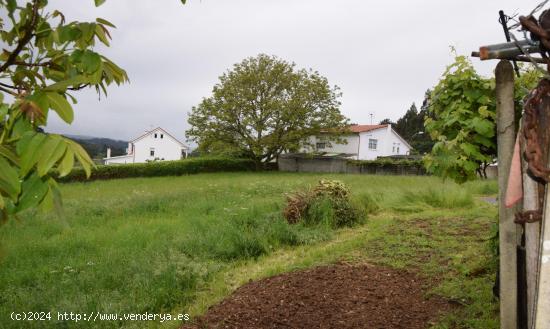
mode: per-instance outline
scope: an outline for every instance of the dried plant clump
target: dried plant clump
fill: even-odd
[[[312,189],[296,192],[287,196],[287,204],[283,212],[285,219],[291,224],[295,224],[301,221],[315,224],[324,221],[329,221],[332,226],[337,227],[354,224],[360,220],[363,216],[364,212],[361,207],[351,201],[349,188],[344,183],[334,180],[320,180],[317,186]]]
[[[290,224],[294,224],[300,221],[306,212],[311,198],[311,193],[308,191],[300,191],[289,195],[287,195],[287,205],[284,210],[283,214],[286,219]]]

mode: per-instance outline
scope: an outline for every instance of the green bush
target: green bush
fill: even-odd
[[[325,180],[321,180],[314,189],[306,191],[299,191],[287,197],[287,205],[283,213],[288,222],[292,224],[300,222],[304,222],[307,225],[313,225],[322,224],[333,227],[351,226],[363,219],[366,214],[366,208],[362,204],[351,199],[349,189],[342,183],[338,181]]]
[[[94,168],[91,175],[90,180],[104,180],[124,178],[145,177],[172,176],[177,176],[209,172],[249,171],[253,171],[256,167],[254,161],[247,159],[215,158],[194,158],[176,161],[153,162],[138,164],[110,165],[100,165]],[[77,168],[68,175],[59,180],[63,182],[86,181],[87,179],[83,168]]]

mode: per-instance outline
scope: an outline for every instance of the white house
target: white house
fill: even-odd
[[[408,142],[392,129],[391,124],[386,124],[382,125],[353,125],[349,127],[350,134],[341,137],[348,142],[344,144],[328,141],[327,137],[322,135],[318,136],[310,136],[308,143],[311,145],[302,150],[306,152],[311,151],[340,154],[345,154],[352,159],[361,160],[376,160],[378,157],[400,155],[408,155],[412,148]]]
[[[162,161],[179,160],[187,157],[189,148],[163,129],[158,127],[132,140],[128,143],[127,154],[122,156],[111,157],[111,150],[107,148],[107,156],[104,160],[105,165],[114,164],[141,163],[152,161]]]

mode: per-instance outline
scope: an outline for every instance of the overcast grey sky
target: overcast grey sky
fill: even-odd
[[[49,124],[47,131],[114,138],[126,140],[139,135],[151,126],[161,126],[184,141],[187,127],[187,113],[205,97],[209,95],[219,75],[244,58],[264,53],[295,62],[297,66],[317,70],[333,84],[340,86],[343,93],[341,111],[355,123],[368,124],[372,112],[375,123],[387,117],[396,120],[403,115],[412,103],[421,104],[425,91],[436,84],[444,69],[452,60],[449,46],[454,45],[460,54],[468,54],[481,45],[502,42],[504,37],[498,22],[498,10],[502,9],[508,14],[527,14],[540,1],[536,0],[449,1],[433,0],[384,1],[352,0],[191,0],[184,7],[179,0],[109,0],[101,7],[95,8],[92,0],[50,0],[50,7],[62,9],[68,20],[91,20],[101,16],[118,26],[113,32],[112,47],[104,50],[106,55],[127,70],[132,83],[120,87],[112,86],[107,98],[98,99],[93,91],[79,93],[74,124],[69,126],[55,118]],[[474,58],[475,67],[486,76],[491,74],[496,62],[481,63]]]

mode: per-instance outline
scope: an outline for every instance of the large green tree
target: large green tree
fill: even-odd
[[[194,107],[189,115],[188,121],[191,127],[187,132],[187,137],[198,143],[201,150],[205,152],[226,147],[254,160],[258,163],[271,161],[285,150],[297,150],[307,137],[328,129],[336,133],[345,127],[348,121],[339,111],[341,93],[337,86],[331,87],[326,79],[314,71],[296,68],[294,64],[275,57],[261,54],[244,60],[222,75],[212,91],[212,96],[204,99],[198,106]],[[327,134],[328,139],[338,139],[338,134]]]
[[[456,56],[454,62],[447,67],[441,79],[434,89],[430,96],[428,107],[429,115],[425,122],[425,128],[435,143],[431,152],[425,159],[428,171],[441,176],[451,178],[458,182],[463,182],[474,178],[478,175],[484,176],[485,167],[494,160],[497,154],[496,143],[496,120],[495,85],[494,78],[484,78],[476,72],[471,62],[464,56]],[[515,94],[516,112],[519,116],[522,109],[523,99],[530,89],[534,88],[540,76],[538,71],[524,69],[520,78],[516,80]]]
[[[44,133],[42,127],[46,126],[52,111],[69,124],[73,121],[73,105],[77,102],[73,94],[84,88],[93,88],[99,93],[106,93],[106,87],[112,83],[119,84],[127,81],[126,72],[96,50],[95,46],[100,43],[106,46],[110,44],[109,28],[114,28],[113,24],[100,18],[93,22],[68,21],[61,11],[49,9],[48,0],[19,1],[15,0],[0,0],[0,34],[3,50],[0,56],[0,221],[25,210],[39,206],[48,209],[61,203],[55,177],[69,174],[76,161],[90,174],[92,163],[88,155],[80,145],[60,135]],[[101,5],[105,0],[95,0],[96,5]]]

